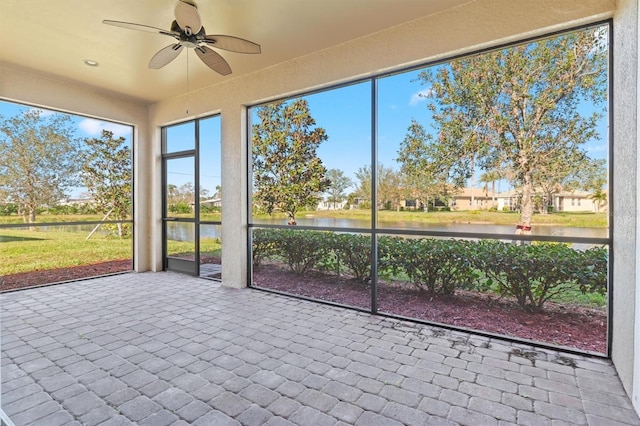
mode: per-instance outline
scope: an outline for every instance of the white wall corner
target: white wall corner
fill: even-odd
[[[637,315],[640,311],[640,267],[638,260],[640,257],[640,241],[636,237],[636,247],[635,254],[636,260],[635,289],[634,347],[633,358],[633,381],[631,395],[632,403],[637,413],[640,414],[640,315]],[[640,56],[640,9],[637,1],[626,1],[626,7],[631,15],[635,12],[635,17],[630,23],[634,24],[635,38],[635,123],[635,146],[638,147],[638,141],[640,141],[640,121],[639,117],[640,107],[640,66],[638,59]],[[640,203],[636,204],[636,236],[640,234]],[[636,155],[636,165],[637,169],[636,182],[636,188],[640,188],[640,156]]]

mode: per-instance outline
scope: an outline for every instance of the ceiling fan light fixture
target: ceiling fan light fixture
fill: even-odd
[[[96,61],[91,59],[84,59],[83,62],[86,65],[90,67],[98,67],[99,65],[100,64]]]

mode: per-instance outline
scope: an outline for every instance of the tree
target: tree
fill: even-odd
[[[355,173],[355,175],[358,180],[358,185],[355,192],[355,195],[371,205],[373,200],[372,195],[372,185],[371,166],[366,165],[359,168]]]
[[[597,138],[596,122],[600,115],[583,116],[580,107],[587,100],[598,106],[606,97],[607,52],[605,47],[606,31],[601,26],[459,60],[420,74],[420,81],[431,86],[429,98],[432,112],[439,131],[438,142],[442,145],[440,163],[451,168],[456,167],[469,172],[470,167],[464,163],[474,152],[485,170],[494,168],[514,171],[514,180],[522,194],[519,229],[530,230],[533,211],[533,192],[541,183],[540,172],[554,167],[569,168],[580,167],[572,161],[559,162],[555,159],[571,159],[585,154],[582,145],[588,140]],[[467,141],[475,136],[479,143],[470,147]]]
[[[100,138],[85,139],[86,150],[84,154],[84,163],[82,167],[82,180],[92,197],[97,210],[103,214],[108,215],[114,220],[125,220],[131,215],[132,186],[131,150],[125,142],[125,137],[114,138],[111,131],[103,130]],[[125,236],[127,232],[119,222],[117,228],[119,237]]]
[[[329,187],[330,181],[326,177],[327,170],[317,155],[317,150],[321,143],[329,138],[322,127],[315,127],[316,123],[310,113],[307,101],[302,98],[289,102],[278,102],[259,107],[257,111],[260,122],[253,125],[252,148],[254,187],[253,199],[258,206],[270,215],[277,209],[286,213],[290,223],[295,223],[295,215],[303,207],[317,204],[322,193]]]
[[[607,200],[607,194],[604,190],[600,189],[596,189],[590,197],[593,201],[595,206],[596,212],[596,213],[600,213],[600,210],[602,206],[606,204]]]
[[[404,194],[401,181],[399,174],[389,167],[385,167],[382,163],[379,163],[376,171],[377,189],[377,202],[379,207],[383,207],[387,205],[391,208],[399,209]],[[359,168],[355,174],[359,182],[356,194],[368,202],[372,202],[372,184],[371,167],[367,165]]]
[[[419,200],[427,212],[429,200],[434,200],[441,192],[443,185],[446,181],[446,176],[436,170],[437,166],[434,157],[433,149],[434,145],[431,135],[426,132],[423,126],[413,118],[406,135],[403,141],[401,142],[396,161],[400,164],[403,183],[406,197]]]
[[[45,115],[41,110],[28,109],[13,117],[4,117],[0,115],[0,193],[5,194],[5,201],[17,204],[19,214],[22,214],[24,223],[34,223],[36,219],[36,212],[39,207],[55,204],[66,196],[66,191],[78,183],[78,172],[81,164],[77,161],[79,151],[78,142],[74,136],[74,131],[70,117],[61,114]]]
[[[195,201],[195,188],[193,182],[187,182],[178,187],[178,191],[180,195],[180,202],[190,206],[194,205]]]
[[[167,184],[166,193],[167,191],[167,204],[170,205],[177,203],[178,201],[179,194],[177,186],[174,184]]]
[[[378,204],[386,209],[394,209],[399,212],[404,196],[404,191],[401,180],[401,175],[390,167],[386,167],[381,164],[379,164],[377,179]]]
[[[216,185],[215,190],[215,194],[214,192],[213,198],[222,198],[222,189],[221,185]]]
[[[327,192],[328,196],[327,201],[329,202],[333,202],[334,210],[336,207],[336,203],[340,203],[344,200],[346,196],[345,191],[353,184],[352,180],[348,177],[344,175],[343,171],[336,169],[331,169],[327,172],[326,176],[330,183]]]
[[[496,193],[495,185],[497,180],[498,181],[504,177],[498,170],[491,170],[484,173],[480,176],[480,182],[484,183],[483,189],[486,193],[489,189],[489,184],[491,184],[491,188],[492,200],[491,207],[496,207],[495,197]]]

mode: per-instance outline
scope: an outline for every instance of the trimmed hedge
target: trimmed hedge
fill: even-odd
[[[396,281],[407,282],[424,293],[454,296],[456,289],[472,289],[482,291],[493,291],[516,300],[521,309],[531,311],[542,311],[545,302],[564,291],[577,289],[583,293],[591,292],[606,293],[608,272],[608,252],[606,248],[597,247],[582,251],[573,249],[566,244],[552,243],[538,243],[522,245],[490,240],[472,241],[464,240],[383,236],[378,239],[378,272],[394,277]],[[293,272],[303,275],[313,271],[346,273],[363,282],[367,282],[371,275],[371,236],[359,234],[341,234],[324,231],[277,229],[253,229],[252,255],[254,268],[258,268],[266,258],[286,263]]]
[[[423,238],[419,239],[409,239],[394,237],[380,237],[379,242],[379,263],[390,269],[394,275],[405,273],[413,285],[417,287],[420,292],[427,292],[431,294],[453,295],[457,287],[469,285],[477,276],[468,256],[471,242],[463,240],[447,240]]]

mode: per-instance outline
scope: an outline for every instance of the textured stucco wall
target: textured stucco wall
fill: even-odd
[[[150,138],[149,136],[148,105],[127,98],[119,97],[93,88],[51,78],[0,65],[0,98],[9,101],[19,102],[97,118],[134,125],[134,167],[138,170],[148,170],[148,155]],[[150,212],[150,205],[147,199],[152,181],[152,174],[138,173],[136,177],[134,192],[135,199],[134,216],[136,244],[134,248],[135,270],[145,271],[150,269],[149,245],[151,227],[146,219]]]
[[[637,0],[623,0],[618,3],[618,9],[614,16],[614,43],[613,47],[614,63],[613,79],[614,83],[613,97],[614,101],[613,116],[613,171],[614,185],[612,213],[614,242],[613,247],[614,258],[613,267],[614,284],[613,289],[613,324],[612,357],[627,392],[633,396],[634,355],[635,319],[637,240],[636,228],[638,223],[637,207],[637,173],[638,169],[637,156],[637,76],[638,64],[637,51],[638,35]]]
[[[614,212],[614,250],[615,256],[613,268],[614,280],[612,358],[625,387],[631,398],[636,411],[640,413],[640,320],[637,315],[640,310],[640,293],[636,290],[640,277],[640,264],[637,257],[640,252],[640,243],[638,237],[640,230],[640,208],[637,197],[640,180],[637,143],[640,135],[638,116],[640,105],[640,94],[638,86],[640,79],[640,72],[638,60],[640,45],[638,40],[640,21],[638,4],[637,0],[619,0],[614,18],[614,120],[614,196],[613,200]]]

